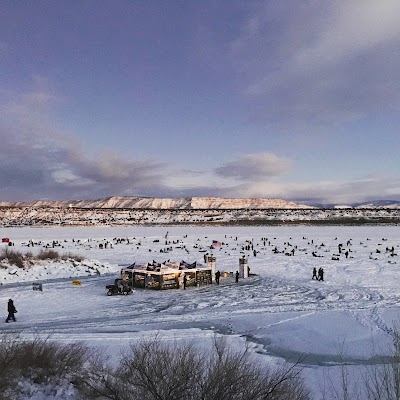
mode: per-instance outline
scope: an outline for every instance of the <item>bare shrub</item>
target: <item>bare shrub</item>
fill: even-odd
[[[9,262],[9,264],[14,265],[20,268],[24,267],[26,262],[30,262],[34,260],[52,260],[57,261],[61,259],[63,260],[67,260],[71,259],[80,262],[84,260],[84,257],[80,255],[71,253],[65,253],[61,255],[56,251],[51,249],[40,250],[40,252],[35,256],[33,256],[32,252],[28,252],[24,253],[6,248],[0,253],[0,261],[4,260]]]
[[[8,250],[10,249],[6,248],[1,252],[0,256],[0,260],[4,260],[8,261],[11,265],[14,265],[20,268],[24,268],[24,258],[25,260],[24,254],[18,251],[12,250]]]
[[[329,371],[323,380],[327,379],[327,384],[323,398],[329,395],[329,399],[336,400],[351,400],[364,399],[361,393],[363,388],[361,386],[359,380],[351,368],[351,363],[347,354],[347,347],[346,338],[344,337],[336,343],[337,351],[337,376],[333,380]]]
[[[21,388],[16,383],[24,379],[34,384],[41,384],[60,381],[66,378],[78,388],[80,381],[86,372],[85,365],[87,360],[95,353],[80,343],[73,343],[64,345],[45,339],[41,339],[37,338],[32,341],[28,341],[22,340],[18,337],[13,337],[1,334],[0,341],[0,400],[19,398],[18,390]]]
[[[168,346],[157,337],[150,340],[144,340],[131,346],[130,351],[122,357],[120,364],[115,370],[107,369],[102,369],[96,366],[92,370],[90,377],[86,383],[94,397],[96,392],[99,397],[117,400],[131,400],[135,399],[148,400],[264,400],[308,400],[310,396],[300,377],[300,371],[296,365],[274,371],[262,369],[251,362],[247,351],[239,353],[230,351],[223,340],[215,340],[213,352],[205,354],[191,344],[174,345]]]
[[[126,386],[125,382],[122,381],[121,377],[117,375],[116,370],[108,364],[108,358],[99,352],[95,352],[88,361],[86,372],[77,382],[77,388],[84,399],[115,399],[122,400],[127,399]]]
[[[84,260],[84,257],[80,255],[71,253],[63,253],[61,256],[57,251],[50,249],[46,250],[41,250],[38,255],[37,258],[42,260],[46,259],[55,260],[74,260],[80,262]]]
[[[370,400],[380,399],[391,400],[396,400],[400,399],[400,334],[399,325],[396,324],[392,332],[392,343],[389,356],[375,356],[376,363],[367,367],[364,376],[365,399]]]
[[[4,334],[0,336],[0,399],[12,399],[13,397],[11,388],[15,385],[18,380],[18,373],[15,367],[17,350],[18,344],[17,340],[9,335],[4,335]]]
[[[46,381],[50,377],[55,377],[60,378],[65,374],[75,373],[82,370],[85,361],[90,353],[89,349],[80,343],[73,343],[62,345],[56,342],[42,339],[36,339],[32,341],[22,341],[18,347],[17,360],[17,365],[23,376],[30,377],[36,383],[41,383]]]
[[[83,256],[76,254],[68,252],[69,253],[63,253],[61,257],[61,259],[66,260],[74,260],[78,262],[82,262],[85,258]]]
[[[131,390],[132,395],[145,399],[169,398],[174,399],[181,399],[190,398],[191,393],[197,387],[197,382],[201,381],[204,363],[202,358],[191,345],[167,347],[161,340],[151,340],[141,342],[131,347],[131,354],[124,357],[119,368],[119,374],[125,377],[125,381],[129,383],[133,390]]]
[[[59,260],[60,258],[59,254],[57,251],[49,249],[45,249],[47,250],[40,250],[40,251],[37,256],[37,259],[42,260],[50,259],[51,260]]]
[[[249,355],[247,349],[243,352],[236,352],[228,348],[226,341],[219,339],[214,342],[214,351],[209,360],[204,381],[205,385],[202,389],[203,394],[201,399],[213,399],[217,398],[222,400],[237,399],[245,400],[272,399],[309,399],[309,394],[300,378],[300,373],[301,369],[298,368],[298,363],[275,370],[267,368],[262,369],[249,359]]]
[[[328,386],[330,397],[335,400],[400,400],[400,330],[398,322],[390,332],[392,336],[391,346],[387,349],[377,349],[372,340],[371,347],[370,365],[360,366],[360,377],[350,374],[349,368],[350,362],[346,360],[344,349],[345,342],[343,341],[339,350],[339,382],[335,384],[328,376]]]
[[[129,351],[123,355],[117,368],[111,367],[100,353],[89,349],[80,343],[75,343],[63,345],[48,339],[37,338],[32,341],[24,341],[19,338],[2,335],[0,339],[0,399],[18,399],[20,387],[17,382],[23,380],[39,385],[61,382],[69,382],[79,393],[81,397],[86,399],[143,400],[244,400],[308,400],[310,396],[300,377],[300,371],[296,365],[274,371],[262,370],[250,361],[247,351],[239,353],[229,350],[224,341],[215,340],[213,352],[209,353],[202,352],[192,344],[168,345],[157,336],[153,339],[132,344]]]

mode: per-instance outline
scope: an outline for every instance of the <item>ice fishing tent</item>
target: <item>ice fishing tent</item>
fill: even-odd
[[[192,263],[188,263],[184,261],[178,262],[173,262],[167,261],[162,263],[158,263],[154,261],[141,265],[133,264],[121,270],[121,278],[131,286],[136,288],[159,289],[157,290],[179,288],[183,281],[183,277],[186,276],[186,286],[198,286],[211,284],[212,280],[212,271],[210,267],[202,265],[196,262]]]

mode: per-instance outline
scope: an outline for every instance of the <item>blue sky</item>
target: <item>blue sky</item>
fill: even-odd
[[[47,199],[92,199],[115,195],[170,197],[196,196],[281,198],[301,202],[346,203],[377,199],[400,199],[399,125],[400,121],[400,2],[396,0],[343,0],[324,2],[315,0],[245,1],[228,0],[176,1],[155,0],[141,1],[50,1],[18,2],[4,0],[0,9],[0,201]]]

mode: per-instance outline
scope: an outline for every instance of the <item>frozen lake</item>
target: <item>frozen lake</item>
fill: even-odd
[[[400,290],[400,261],[397,255],[400,251],[400,230],[398,226],[351,226],[199,227],[12,228],[2,229],[0,234],[14,242],[13,250],[37,252],[54,241],[61,245],[54,250],[74,253],[107,265],[107,274],[82,278],[82,287],[72,286],[70,279],[61,274],[63,266],[55,262],[51,267],[55,272],[48,282],[42,270],[40,276],[33,270],[18,279],[1,270],[0,302],[4,304],[4,318],[8,298],[13,298],[18,311],[18,323],[4,324],[3,331],[19,332],[23,335],[48,335],[57,340],[82,340],[97,345],[104,345],[113,350],[141,337],[162,333],[166,340],[182,340],[193,339],[200,342],[210,340],[215,333],[225,335],[238,349],[248,343],[256,358],[265,363],[291,362],[306,354],[303,366],[307,381],[317,393],[327,372],[335,372],[337,363],[343,359],[355,367],[374,362],[371,358],[372,343],[384,350],[390,344],[393,325],[399,322]],[[239,269],[239,257],[246,256],[252,276],[235,283],[232,278],[221,279],[221,284],[188,289],[163,291],[137,290],[130,296],[106,296],[105,285],[111,283],[123,265],[166,260],[204,263],[204,256],[207,252],[216,256],[216,270],[234,272]],[[325,272],[323,282],[311,280],[313,267],[322,267]],[[32,291],[31,281],[43,281],[44,292]],[[223,243],[220,248],[210,250],[212,239]],[[29,240],[42,244],[27,247]],[[108,241],[108,248],[98,248]]]

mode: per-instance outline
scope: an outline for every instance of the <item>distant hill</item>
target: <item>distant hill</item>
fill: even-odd
[[[400,206],[400,201],[394,200],[373,200],[373,201],[357,203],[353,204],[353,207],[360,208],[399,208]]]
[[[108,198],[93,200],[74,200],[52,201],[42,200],[26,202],[0,202],[0,206],[9,207],[35,207],[82,208],[137,209],[189,209],[268,209],[297,209],[312,208],[314,207],[279,199],[249,198],[227,198],[205,197],[167,198],[135,197],[131,196],[125,197],[114,196]]]
[[[319,203],[313,202],[309,204],[316,208],[327,209],[334,209],[357,208],[400,208],[400,201],[394,200],[373,200],[367,202],[347,203],[343,204],[329,203]]]

